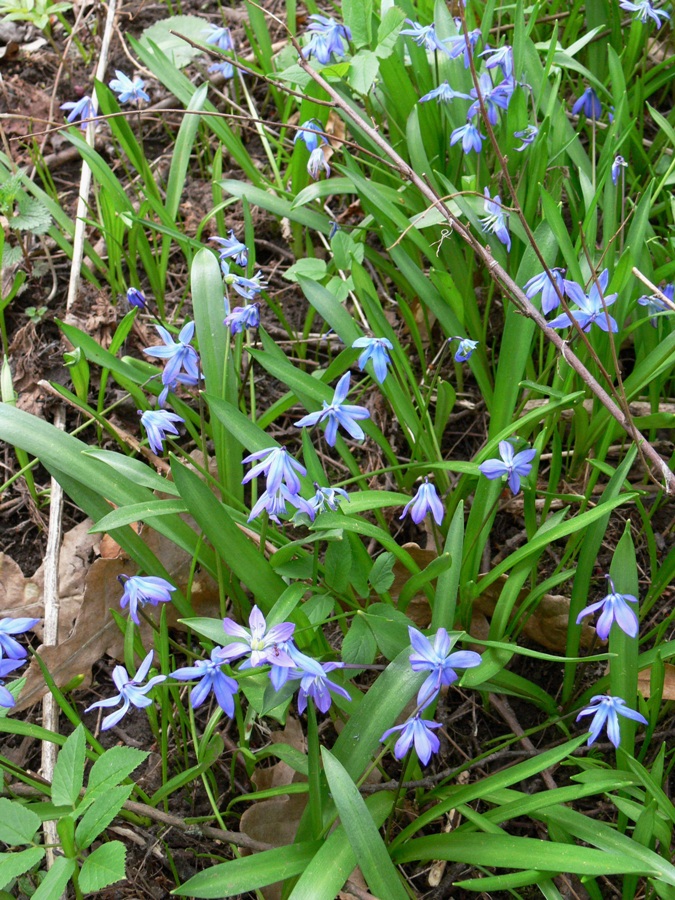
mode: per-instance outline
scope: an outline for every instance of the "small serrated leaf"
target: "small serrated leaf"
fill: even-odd
[[[63,857],[56,857],[52,866],[40,884],[38,888],[32,896],[31,900],[60,900],[61,897],[77,865],[76,860]]]
[[[44,234],[51,227],[52,217],[46,205],[40,199],[20,193],[17,199],[18,213],[9,219],[10,228],[22,231],[28,231],[34,234]]]
[[[17,802],[4,798],[0,798],[0,841],[12,846],[31,843],[35,834],[41,823],[40,817],[30,809]]]
[[[85,750],[85,737],[83,725],[79,725],[68,738],[60,750],[54,770],[52,785],[52,802],[58,806],[73,806],[78,798],[83,785]]]
[[[79,888],[86,895],[100,890],[118,881],[125,879],[126,875],[125,867],[126,849],[120,841],[112,841],[100,846],[84,860],[79,877]]]
[[[111,747],[93,764],[89,777],[85,798],[91,800],[103,794],[110,788],[117,785],[131,774],[148,756],[148,752],[129,747]]]
[[[76,829],[75,836],[76,845],[80,850],[88,848],[94,840],[112,821],[119,812],[133,790],[133,785],[123,785],[110,788],[105,793],[92,803],[83,816]]]
[[[44,855],[45,851],[43,847],[32,847],[23,851],[6,853],[0,853],[0,885],[7,885],[11,880],[28,871],[41,861]]]

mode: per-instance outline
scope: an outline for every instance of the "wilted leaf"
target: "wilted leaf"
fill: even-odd
[[[662,698],[665,700],[675,700],[675,666],[668,664],[664,664],[664,681]],[[638,672],[638,688],[643,697],[649,698],[651,694],[651,668]]]

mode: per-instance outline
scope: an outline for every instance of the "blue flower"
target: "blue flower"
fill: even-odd
[[[1,683],[7,676],[12,671],[24,664],[24,659],[5,658],[0,660],[0,707],[11,708],[15,706],[15,699],[9,690]]]
[[[145,101],[149,101],[150,97],[144,90],[144,81],[137,77],[133,81],[125,74],[121,70],[116,70],[116,74],[117,78],[113,79],[108,83],[111,90],[118,94],[118,102],[122,104],[132,101],[140,102],[141,100]]]
[[[8,617],[0,619],[0,659],[4,657],[22,660],[27,657],[27,650],[16,641],[11,635],[24,633],[32,629],[40,620],[37,618],[14,618]]]
[[[441,526],[445,511],[443,504],[434,485],[425,478],[424,482],[420,486],[415,495],[406,505],[403,510],[402,515],[398,518],[404,519],[410,509],[412,520],[417,524],[421,523],[425,517],[430,511],[437,525]]]
[[[163,382],[164,386],[160,394],[159,393],[157,404],[160,409],[164,409],[166,404],[169,392],[176,392],[178,384],[181,384],[194,387],[199,383],[199,379],[183,373],[179,373],[173,382]]]
[[[536,449],[527,449],[515,454],[513,447],[509,441],[499,441],[500,460],[494,459],[487,460],[479,466],[480,472],[492,481],[507,474],[510,489],[514,495],[520,491],[520,478],[528,475],[532,468],[531,462],[536,455]]]
[[[469,95],[461,92],[454,91],[450,86],[448,81],[444,81],[443,83],[420,98],[419,102],[422,103],[435,99],[437,103],[443,102],[448,103],[457,98],[465,99],[467,100],[471,99]]]
[[[434,23],[424,26],[410,19],[405,20],[410,26],[410,28],[403,29],[398,33],[403,36],[410,36],[418,46],[426,48],[427,51],[435,51],[440,50],[449,55],[449,49],[446,45],[448,39],[441,39],[437,36]]]
[[[481,219],[481,225],[483,232],[494,233],[499,240],[506,246],[507,252],[511,250],[511,240],[508,228],[508,213],[504,211],[501,202],[500,196],[496,194],[493,200],[490,196],[489,190],[486,186],[484,189],[484,209],[487,214],[485,218]]]
[[[178,431],[173,423],[184,422],[184,419],[176,414],[163,409],[147,410],[141,413],[139,410],[141,423],[146,430],[148,438],[148,443],[153,453],[159,456],[164,452],[164,448],[163,444],[167,434],[178,435]]]
[[[310,154],[307,164],[307,170],[311,178],[318,181],[320,174],[321,168],[326,172],[326,177],[330,177],[330,167],[327,161],[323,146],[317,146]]]
[[[242,484],[246,484],[255,478],[262,475],[266,475],[266,490],[273,494],[283,482],[292,494],[299,493],[301,486],[297,473],[305,477],[306,473],[305,467],[292,457],[284,447],[272,447],[250,454],[243,459],[244,464],[260,460],[243,478]]]
[[[218,252],[220,260],[232,258],[237,265],[243,268],[247,267],[248,259],[248,249],[246,245],[237,239],[233,229],[230,230],[227,238],[216,236],[209,239],[221,246]]]
[[[363,353],[358,357],[358,364],[361,371],[363,371],[368,361],[372,360],[375,378],[381,385],[385,380],[388,373],[388,365],[392,362],[388,352],[393,349],[393,345],[387,338],[374,338],[362,337],[355,340],[351,346],[354,348],[365,348]]]
[[[496,126],[499,120],[499,109],[507,109],[513,93],[513,80],[507,80],[494,87],[489,73],[482,73],[479,78],[479,91],[472,87],[470,94],[475,99],[474,103],[470,106],[467,114],[470,119],[481,114],[479,93],[486,111],[488,120],[491,125]]]
[[[563,328],[571,326],[573,318],[577,322],[584,332],[588,332],[594,323],[604,331],[618,332],[618,326],[613,317],[606,313],[604,308],[613,304],[617,298],[617,293],[605,297],[605,293],[609,279],[609,274],[606,268],[592,285],[589,295],[586,295],[580,286],[570,281],[565,281],[565,291],[567,295],[580,309],[571,311],[569,315],[565,312],[547,324],[552,328]]]
[[[70,110],[67,120],[69,123],[73,123],[77,120],[81,121],[81,130],[86,131],[89,123],[85,120],[96,119],[96,109],[90,95],[84,95],[79,101],[69,101],[61,105],[59,109],[66,110]]]
[[[107,730],[119,723],[131,705],[137,708],[144,708],[151,705],[152,700],[146,695],[154,686],[164,681],[167,676],[163,675],[154,676],[144,686],[142,683],[149,672],[153,657],[155,651],[151,650],[141,664],[133,680],[129,675],[125,667],[119,665],[114,668],[112,675],[113,680],[119,692],[116,696],[96,702],[85,709],[85,713],[97,708],[108,708],[122,703],[122,707],[104,718],[101,725],[101,730]]]
[[[458,35],[445,39],[445,42],[450,45],[447,51],[451,58],[457,58],[463,54],[465,68],[470,68],[471,60],[471,55],[478,41],[481,37],[481,33],[480,29],[475,29],[468,33],[468,43],[462,29],[462,24],[460,19],[455,19],[455,23],[457,28],[460,33]]]
[[[601,115],[602,107],[600,100],[592,87],[587,87],[572,107],[572,114],[578,114],[582,113],[589,119],[596,119]]]
[[[417,715],[400,725],[395,726],[387,730],[379,740],[383,742],[394,732],[401,731],[401,735],[395,745],[394,754],[397,759],[403,759],[413,745],[420,760],[424,765],[428,764],[432,754],[437,752],[440,747],[440,741],[434,733],[434,729],[440,728],[441,724],[421,718]]]
[[[458,336],[448,338],[448,342],[455,340],[459,340],[459,345],[454,357],[455,362],[461,363],[467,361],[471,356],[480,342]]]
[[[675,293],[675,285],[669,284],[662,288],[661,292],[670,302],[669,306],[664,299],[656,294],[641,297],[636,300],[638,304],[648,309],[650,315],[655,316],[662,312],[671,312],[675,311],[675,304],[673,304],[673,300]],[[657,327],[657,319],[652,317],[651,324],[653,327]]]
[[[622,155],[617,155],[614,160],[611,169],[611,178],[614,185],[616,185],[618,181],[620,173],[622,175],[622,169],[627,167],[627,163]]]
[[[309,501],[314,511],[315,515],[327,509],[334,511],[339,510],[339,498],[335,495],[339,495],[350,503],[349,495],[344,489],[328,487],[323,487],[315,483],[316,492],[314,497]]]
[[[251,278],[247,278],[238,274],[230,273],[228,261],[221,257],[221,270],[223,274],[226,288],[232,286],[236,292],[246,300],[253,300],[263,289],[267,287],[267,283],[264,278],[261,270]]]
[[[230,328],[232,335],[240,333],[245,329],[253,329],[258,328],[260,321],[259,306],[256,302],[247,306],[241,307],[234,307],[227,315],[223,321],[223,325]]]
[[[210,23],[205,31],[208,35],[206,38],[206,43],[211,44],[226,52],[234,50],[234,44],[229,27],[220,26]]]
[[[619,6],[626,10],[636,12],[635,20],[639,19],[644,25],[650,17],[656,24],[658,29],[662,26],[661,17],[665,20],[670,19],[670,14],[666,11],[662,9],[655,9],[651,0],[640,0],[636,3],[630,2],[630,0],[620,0]]]
[[[596,633],[603,640],[607,640],[613,623],[617,624],[620,629],[630,637],[636,637],[639,629],[639,623],[636,613],[629,607],[628,603],[637,604],[638,600],[635,596],[616,592],[611,578],[608,574],[607,578],[611,591],[603,599],[588,606],[579,613],[576,621],[579,625],[584,617],[602,609],[601,614],[596,624]]]
[[[524,130],[515,132],[513,136],[523,141],[522,146],[514,148],[517,152],[521,152],[534,142],[540,130],[535,125],[528,125]]]
[[[500,48],[492,48],[488,46],[485,50],[480,53],[479,56],[487,58],[486,67],[488,69],[499,67],[505,78],[511,78],[513,71],[513,52],[510,45],[505,45]]]
[[[311,696],[317,708],[323,713],[327,713],[332,701],[331,692],[337,694],[350,701],[351,697],[345,688],[327,678],[329,672],[341,667],[341,663],[331,662],[321,664],[317,661],[297,651],[294,655],[296,667],[290,672],[290,679],[300,679],[300,686],[298,696],[298,712],[303,713],[307,706],[307,698]]]
[[[249,630],[228,617],[223,620],[223,628],[226,634],[239,639],[219,649],[220,662],[230,661],[250,653],[249,658],[245,660],[239,669],[254,668],[268,664],[286,667],[293,667],[295,663],[292,657],[279,646],[291,638],[295,629],[295,624],[288,622],[281,623],[268,629],[264,615],[256,605],[253,608],[249,617]]]
[[[264,491],[252,509],[248,518],[249,522],[258,517],[263,511],[267,511],[269,518],[280,525],[279,516],[287,514],[286,503],[289,503],[299,511],[307,514],[312,521],[314,517],[314,511],[312,505],[298,494],[291,491],[282,483],[274,492]]]
[[[225,662],[222,653],[223,648],[217,647],[211,651],[211,660],[197,660],[193,666],[183,667],[170,674],[171,678],[184,681],[195,680],[199,682],[190,692],[189,701],[193,709],[200,707],[205,701],[210,693],[213,692],[220,707],[231,719],[234,715],[234,696],[238,690],[237,681],[223,672],[222,666]]]
[[[136,625],[140,625],[138,614],[138,606],[143,607],[147,603],[156,606],[161,602],[171,602],[171,593],[177,589],[163,578],[155,576],[131,576],[121,575],[117,578],[124,587],[124,592],[119,604],[123,610],[129,606],[130,617]]]
[[[525,284],[524,289],[526,295],[530,300],[540,292],[542,295],[542,311],[547,314],[557,308],[560,304],[560,295],[565,293],[566,281],[564,277],[566,270],[558,267],[550,269],[551,277],[546,271],[534,276]]]
[[[156,329],[164,342],[164,346],[156,346],[144,349],[144,353],[152,357],[169,360],[162,374],[162,383],[167,384],[174,383],[182,369],[196,384],[199,380],[199,358],[197,352],[190,344],[194,336],[195,322],[187,322],[178,334],[178,341],[176,342],[170,332],[162,326],[156,325]]]
[[[311,118],[300,125],[296,132],[293,142],[295,144],[299,141],[305,142],[304,143],[310,153],[317,149],[322,144],[327,144],[328,142],[323,132],[325,127],[315,118]]]
[[[208,72],[221,74],[226,79],[231,79],[234,74],[234,68],[231,62],[223,61],[221,62],[213,63],[208,68]]]
[[[332,54],[339,58],[344,57],[348,49],[348,44],[352,36],[349,28],[337,22],[330,17],[315,14],[310,16],[311,23],[306,32],[309,36],[309,41],[302,50],[302,54],[305,59],[315,56],[318,62],[323,65],[330,63]]]
[[[485,136],[479,131],[477,127],[470,122],[453,130],[450,139],[450,145],[452,146],[461,140],[464,153],[468,153],[473,149],[476,153],[480,153]]]
[[[145,296],[141,291],[134,287],[129,287],[126,293],[127,301],[131,307],[143,309],[146,308],[147,304]]]
[[[434,638],[433,646],[428,638],[415,628],[408,626],[410,640],[414,651],[409,658],[413,672],[429,671],[429,675],[418,692],[417,703],[420,707],[428,705],[438,693],[443,685],[449,686],[460,678],[454,668],[469,668],[479,666],[482,662],[480,654],[470,651],[459,651],[450,653],[460,634],[456,634],[451,637],[445,628],[440,628]]]
[[[590,734],[588,742],[589,747],[596,740],[602,729],[606,725],[608,738],[616,748],[620,743],[620,730],[618,715],[646,724],[648,723],[645,717],[627,706],[622,698],[602,695],[592,696],[591,703],[578,714],[576,721],[584,716],[593,715],[589,730]]]
[[[329,405],[323,400],[323,407],[321,411],[308,414],[296,423],[296,427],[303,427],[312,426],[326,419],[326,440],[329,446],[335,446],[338,426],[342,426],[354,440],[364,440],[365,434],[356,421],[370,418],[370,412],[364,407],[344,403],[349,391],[350,379],[350,373],[346,372],[341,378],[336,387],[333,399]]]

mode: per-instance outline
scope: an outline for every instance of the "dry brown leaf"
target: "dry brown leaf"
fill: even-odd
[[[669,664],[665,664],[663,692],[662,696],[664,700],[675,700],[675,666]],[[651,693],[651,668],[638,672],[638,688],[643,697],[649,698]]]

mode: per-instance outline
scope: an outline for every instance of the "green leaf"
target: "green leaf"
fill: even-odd
[[[22,851],[14,853],[0,853],[0,885],[5,886],[13,879],[27,872],[41,861],[44,855],[45,851],[43,847],[33,847]]]
[[[391,5],[382,18],[378,28],[377,45],[375,52],[380,59],[384,59],[391,55],[396,45],[401,28],[405,18],[405,14],[402,9]]]
[[[43,234],[48,231],[52,223],[52,218],[50,212],[42,201],[34,197],[30,197],[26,194],[20,194],[17,202],[19,213],[8,220],[9,227],[23,231],[28,231],[36,235]]]
[[[57,805],[68,806],[74,806],[79,797],[83,785],[85,752],[85,740],[84,725],[79,725],[68,738],[58,754],[52,782],[52,802]]]
[[[382,838],[368,811],[365,803],[351,777],[335,756],[323,746],[321,750],[323,763],[331,794],[338,810],[340,818],[358,863],[371,892],[377,896],[389,900],[408,900],[408,895],[392,862]]]
[[[270,850],[210,867],[196,875],[171,893],[174,895],[218,900],[222,898],[231,897],[301,874],[323,844],[319,841],[300,843]]]
[[[377,644],[370,628],[360,612],[353,618],[349,630],[343,639],[342,648],[342,658],[344,662],[353,664],[362,663],[366,665],[370,664],[374,661],[377,651]]]
[[[53,864],[40,884],[38,888],[32,896],[31,900],[60,900],[69,881],[76,869],[77,865],[76,860],[60,856],[54,859]]]
[[[383,655],[388,659],[392,660],[405,648],[409,646],[410,642],[408,628],[412,624],[410,619],[402,612],[392,605],[384,603],[376,603],[370,605],[362,614],[365,618]]]
[[[353,44],[357,47],[370,46],[372,35],[373,0],[343,0],[342,9],[345,24],[351,31]]]
[[[140,44],[150,53],[153,43],[161,50],[176,68],[183,68],[203,52],[198,48],[193,46],[170,32],[176,32],[199,42],[205,43],[205,20],[196,16],[176,15],[158,21],[143,31],[139,40]]]
[[[325,577],[327,585],[339,593],[345,592],[349,583],[349,576],[352,563],[352,553],[350,544],[346,537],[340,540],[330,542],[325,553]]]
[[[381,594],[389,590],[394,583],[395,577],[393,570],[396,561],[394,555],[389,552],[383,552],[377,558],[374,563],[368,578],[369,582],[376,593]]]
[[[444,551],[440,556],[430,562],[428,566],[421,572],[410,577],[402,589],[398,599],[398,606],[401,611],[405,611],[409,603],[417,593],[419,593],[428,583],[449,570],[452,565],[452,557],[449,553]]]
[[[0,841],[12,846],[31,843],[36,832],[42,823],[39,816],[27,807],[6,798],[0,798]]]
[[[112,821],[121,809],[133,790],[133,785],[120,785],[109,789],[91,804],[78,824],[75,833],[75,841],[79,850],[87,849],[91,844]]]
[[[79,887],[84,894],[94,893],[114,883],[125,879],[126,875],[125,867],[126,849],[122,842],[114,840],[100,846],[84,859],[79,876]]]
[[[132,773],[149,756],[148,752],[129,747],[111,747],[94,763],[90,772],[85,798],[89,800],[100,796],[113,787],[118,785]]]
[[[297,283],[301,277],[317,281],[323,280],[327,273],[327,264],[325,260],[310,257],[301,259],[287,269],[286,269],[282,276],[288,281]]]
[[[379,60],[377,55],[373,52],[364,48],[357,55],[352,58],[350,68],[348,75],[348,81],[352,88],[358,93],[362,95],[366,95],[372,87],[377,77],[379,70]]]

